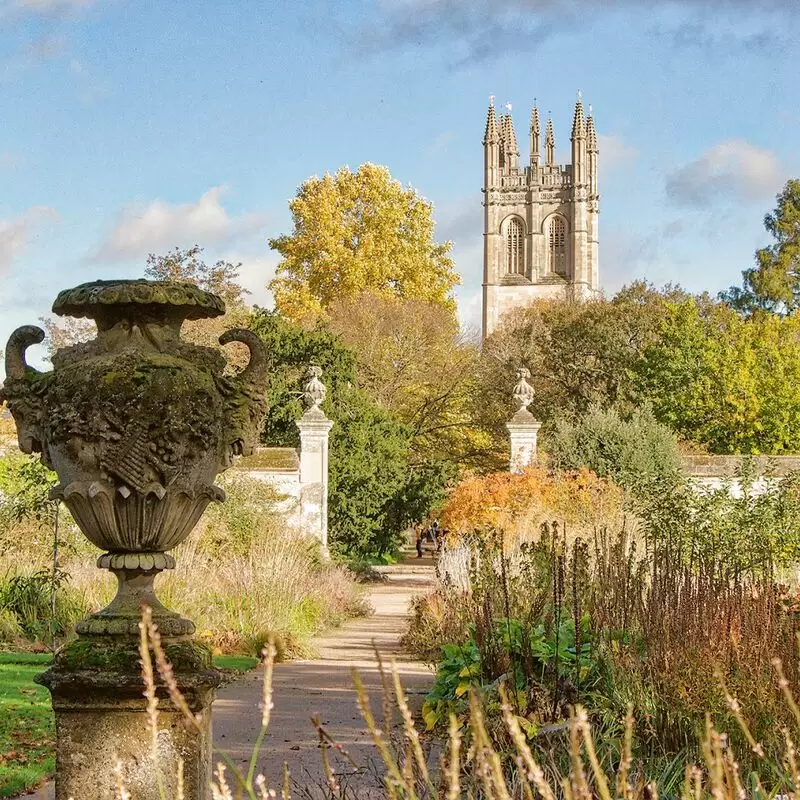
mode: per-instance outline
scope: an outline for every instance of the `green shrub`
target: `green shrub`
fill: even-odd
[[[673,481],[680,472],[681,465],[677,439],[670,429],[657,421],[649,407],[636,409],[626,420],[614,409],[605,410],[593,405],[586,414],[575,419],[558,418],[551,431],[545,438],[545,445],[553,467],[562,470],[576,470],[584,466],[602,477],[607,477],[624,488],[637,489],[655,480]]]

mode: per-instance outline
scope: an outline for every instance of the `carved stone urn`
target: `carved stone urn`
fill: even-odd
[[[55,314],[94,319],[98,331],[96,339],[56,351],[51,372],[39,372],[26,364],[25,348],[44,339],[44,331],[31,325],[19,328],[10,336],[5,355],[6,379],[2,389],[17,426],[20,448],[27,453],[40,452],[42,461],[56,472],[60,482],[53,495],[64,502],[87,539],[103,550],[97,566],[113,571],[119,582],[117,595],[108,607],[77,624],[79,635],[137,636],[142,603],[149,605],[164,637],[183,637],[194,633],[194,624],[162,606],[153,592],[153,580],[160,571],[176,566],[168,552],[188,536],[210,502],[224,499],[224,493],[213,481],[237,456],[252,453],[266,409],[266,365],[263,344],[253,332],[234,328],[220,337],[220,343],[243,342],[250,350],[249,364],[239,375],[225,375],[226,360],[218,351],[180,339],[182,321],[216,317],[224,313],[223,300],[190,284],[141,280],[91,282],[60,292],[52,308]]]

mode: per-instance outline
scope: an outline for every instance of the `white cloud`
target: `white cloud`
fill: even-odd
[[[668,197],[678,205],[696,208],[704,208],[728,200],[747,201],[764,199],[777,192],[785,179],[785,170],[775,155],[742,139],[729,139],[714,146],[699,158],[677,169],[667,177],[666,190]]]
[[[0,16],[23,13],[42,14],[55,14],[80,10],[87,8],[94,4],[97,0],[0,0]]]
[[[34,206],[23,214],[9,219],[0,219],[0,274],[8,270],[14,261],[24,250],[29,243],[33,232],[40,224],[48,220],[57,220],[58,216],[54,210],[45,206]]]
[[[638,157],[638,150],[624,142],[621,137],[605,135],[598,135],[599,167],[602,171],[628,165],[634,162]]]
[[[266,285],[274,276],[277,265],[280,260],[279,254],[269,251],[265,254],[255,254],[237,251],[223,253],[220,258],[227,261],[242,264],[239,277],[241,285],[250,292],[247,302],[264,307],[271,307],[273,302],[271,293],[267,290]]]
[[[230,240],[234,236],[252,233],[262,227],[266,221],[261,214],[245,214],[238,217],[232,217],[220,202],[226,187],[216,186],[208,190],[195,202],[172,205],[160,200],[155,200],[144,206],[133,206],[123,209],[116,224],[92,258],[95,261],[123,261],[142,257],[148,253],[180,246],[190,246],[196,243],[205,246]]]

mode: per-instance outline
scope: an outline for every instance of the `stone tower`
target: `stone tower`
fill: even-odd
[[[580,95],[575,107],[571,138],[571,165],[555,164],[555,143],[552,120],[546,122],[543,164],[541,160],[540,121],[537,106],[533,106],[530,122],[530,164],[521,168],[518,146],[511,113],[497,116],[492,99],[489,106],[484,139],[484,230],[483,339],[491,334],[506,311],[527,304],[537,298],[571,297],[586,300],[599,291],[598,262],[598,241],[597,136],[591,112],[586,119]]]

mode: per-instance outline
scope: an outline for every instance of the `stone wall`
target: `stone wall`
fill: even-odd
[[[695,478],[713,478],[722,479],[730,477],[735,473],[742,460],[743,456],[709,455],[688,455],[682,457],[683,469],[686,474]],[[754,458],[757,472],[762,473],[766,472],[778,476],[782,476],[794,470],[800,470],[800,456],[759,456]]]
[[[269,485],[282,497],[277,509],[286,516],[288,524],[312,535],[319,540],[323,550],[327,552],[327,460],[319,458],[319,448],[306,448],[305,461],[302,446],[300,452],[293,448],[259,447],[252,456],[240,459],[231,470]]]

